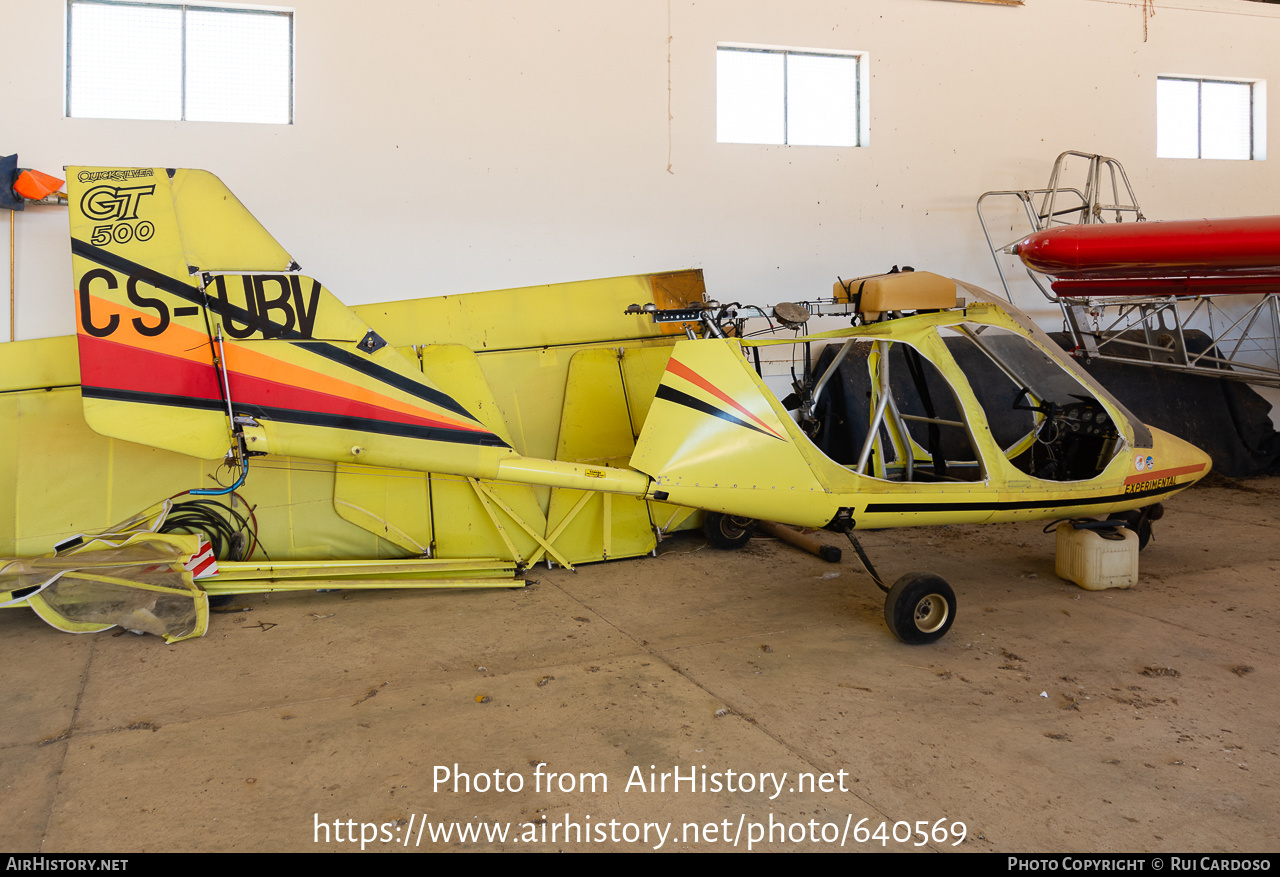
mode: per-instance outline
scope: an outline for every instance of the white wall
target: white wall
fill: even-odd
[[[1043,186],[1053,158],[1066,148],[1105,153],[1123,160],[1149,218],[1280,213],[1280,159],[1252,162],[1155,160],[1155,78],[1160,73],[1262,78],[1280,90],[1280,7],[1240,0],[1158,0],[1145,42],[1142,3],[1111,0],[1030,0],[1024,8],[933,0],[447,0],[436,2],[296,0],[296,123],[286,126],[63,119],[64,3],[42,0],[5,9],[9,39],[1,88],[6,121],[0,153],[18,152],[21,165],[55,172],[65,164],[203,167],[220,175],[310,273],[348,302],[358,303],[686,267],[702,267],[713,297],[765,303],[828,294],[833,280],[907,263],[997,288],[999,282],[976,220],[974,201],[985,190]],[[715,46],[719,42],[867,51],[870,65],[871,141],[867,148],[767,147],[715,143]],[[65,210],[33,207],[17,217],[17,338],[33,338],[74,331]],[[121,46],[123,64],[141,47]]]

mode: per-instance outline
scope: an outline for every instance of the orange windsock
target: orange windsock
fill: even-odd
[[[21,169],[13,185],[13,190],[20,196],[29,200],[37,201],[60,189],[64,185],[64,180],[52,176],[35,170]]]

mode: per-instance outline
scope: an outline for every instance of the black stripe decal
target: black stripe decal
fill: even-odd
[[[74,238],[71,241],[73,254],[89,259],[120,273],[135,276],[158,289],[165,291],[198,305],[204,305],[198,288],[115,254]],[[242,309],[236,309],[238,313],[237,319],[246,323],[247,312]]]
[[[662,384],[658,389],[655,397],[720,418],[734,424],[757,432],[768,437],[781,440],[776,436],[697,398]]]
[[[222,412],[225,421],[226,405],[222,400],[182,396],[170,394],[152,393],[82,385],[81,394],[85,397],[108,400],[160,405]]]
[[[309,341],[296,341],[293,345],[303,348],[334,362],[360,372],[454,413],[479,423],[463,406],[445,394],[422,385],[408,377],[376,364],[327,342]]]
[[[1043,501],[964,502],[896,503],[869,503],[864,513],[925,513],[932,512],[1029,510],[1074,507],[1114,503],[1160,495],[1184,488],[1188,484],[1175,484],[1168,486],[1141,491],[1104,496]]]
[[[365,418],[233,402],[233,408],[239,413],[245,413],[257,418],[301,425],[366,432],[425,440],[490,447],[509,448],[507,444],[493,433],[477,433],[438,427],[429,427]],[[151,404],[225,412],[225,405],[219,400],[83,386],[81,390],[83,396],[118,401]]]
[[[329,343],[309,340],[295,329],[285,330],[283,324],[272,323],[269,319],[265,322],[273,329],[276,336],[336,363],[354,370],[439,407],[479,423],[464,407],[447,395]],[[80,240],[72,238],[73,254],[89,259],[120,273],[134,276],[155,287],[199,306],[205,306],[225,319],[248,325],[260,320],[243,308],[222,301],[216,297],[207,299],[198,288]]]

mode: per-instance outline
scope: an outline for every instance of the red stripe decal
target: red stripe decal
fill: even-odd
[[[211,363],[198,363],[187,359],[80,334],[79,343],[81,383],[87,386],[138,391],[221,401],[220,386]]]
[[[146,393],[191,397],[221,401],[221,393],[213,366],[127,345],[81,335],[81,380],[87,386]],[[453,422],[431,417],[428,411],[416,417],[373,404],[232,372],[228,375],[233,403],[382,421],[468,433],[489,434],[483,427],[465,428]]]

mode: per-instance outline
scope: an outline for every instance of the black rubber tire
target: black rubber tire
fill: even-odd
[[[956,599],[953,589],[945,580],[934,573],[908,573],[897,580],[886,596],[884,608],[885,619],[890,631],[903,643],[914,645],[932,643],[944,636],[953,624],[956,614]]]
[[[1151,539],[1152,533],[1152,522],[1155,518],[1151,514],[1149,509],[1141,509],[1124,513],[1121,517],[1127,528],[1135,531],[1139,539],[1139,551],[1144,550]],[[1162,516],[1163,509],[1162,506],[1155,516]]]
[[[708,512],[704,515],[703,532],[709,544],[716,548],[730,550],[742,547],[752,537],[756,523],[754,519],[735,517],[720,513]]]

